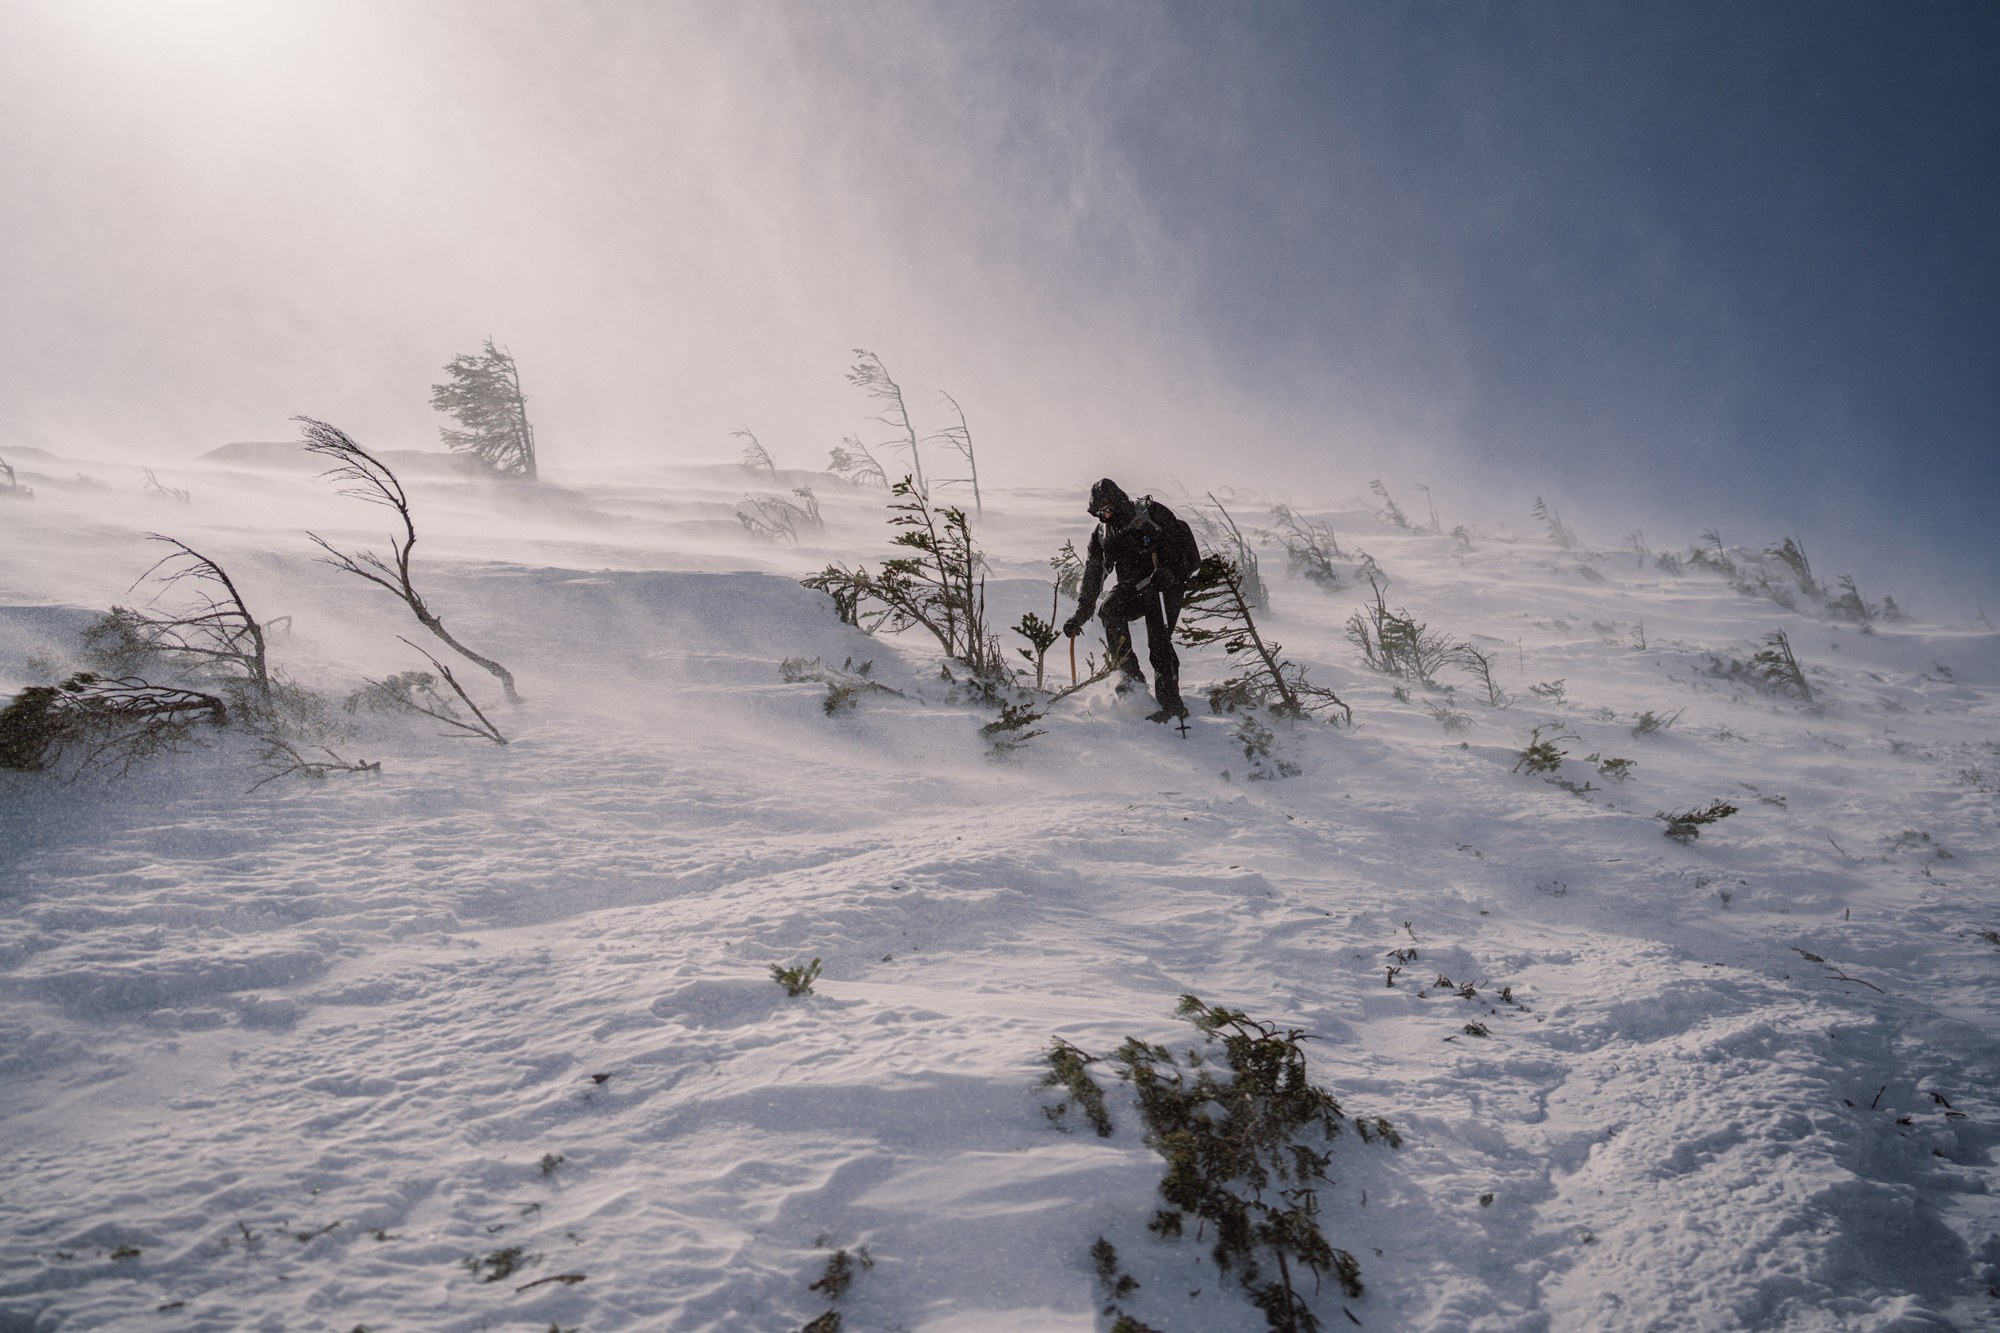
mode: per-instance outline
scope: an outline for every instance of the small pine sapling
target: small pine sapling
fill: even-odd
[[[884,561],[879,574],[830,563],[821,573],[802,580],[804,586],[830,594],[842,619],[872,633],[921,627],[934,637],[948,658],[965,663],[979,678],[1001,682],[1012,675],[997,639],[987,628],[981,561],[962,508],[934,506],[914,480],[907,476],[893,486],[890,525],[900,529],[892,544],[916,552]]]
[[[1773,692],[1795,694],[1806,703],[1813,703],[1813,693],[1793,652],[1787,636],[1783,631],[1774,631],[1766,640],[1766,646],[1749,660],[1749,675]]]
[[[1853,576],[1844,574],[1838,581],[1841,593],[1827,604],[1827,613],[1852,621],[1860,627],[1863,633],[1872,633],[1876,621],[1883,616],[1884,607],[1868,602],[1859,591]]]
[[[741,453],[741,464],[745,472],[774,478],[776,474],[775,464],[771,456],[752,431],[746,426],[731,432],[732,436],[744,441]]]
[[[1433,685],[1436,672],[1455,659],[1464,645],[1451,642],[1446,636],[1413,619],[1405,609],[1389,610],[1386,605],[1384,584],[1371,569],[1368,576],[1374,600],[1349,616],[1346,635],[1361,651],[1366,664],[1377,671]]]
[[[854,436],[843,437],[842,444],[834,446],[830,452],[828,470],[854,485],[878,485],[886,488],[890,485],[886,472],[868,449]]]
[[[1291,571],[1304,577],[1328,591],[1340,590],[1342,582],[1334,561],[1345,558],[1330,526],[1305,519],[1287,505],[1280,504],[1273,507],[1272,514],[1278,526],[1277,535],[1286,553]]]
[[[1030,740],[1046,733],[1035,727],[1046,714],[1030,705],[1003,700],[999,701],[1000,717],[981,726],[981,735],[988,743],[994,757],[1008,757],[1018,754]]]
[[[1812,572],[1809,560],[1800,541],[1796,537],[1787,536],[1777,545],[1767,549],[1766,554],[1776,559],[1791,574],[1797,585],[1799,591],[1813,601],[1824,600],[1825,590],[1816,580]]]
[[[1636,737],[1662,733],[1671,728],[1686,709],[1677,709],[1672,712],[1664,715],[1657,714],[1651,710],[1645,710],[1637,716],[1635,724],[1631,729],[1631,734]]]
[[[774,981],[784,989],[788,997],[794,998],[813,994],[813,984],[820,977],[822,970],[821,958],[815,957],[810,963],[789,965],[771,964],[770,971]]]
[[[1492,656],[1469,643],[1460,643],[1453,652],[1452,662],[1471,675],[1482,687],[1489,705],[1497,709],[1505,709],[1511,701],[1494,677]]]
[[[1520,772],[1524,769],[1532,775],[1558,772],[1567,751],[1557,748],[1556,740],[1575,739],[1564,733],[1547,740],[1543,739],[1543,727],[1532,728],[1528,744],[1521,753],[1511,772]]]
[[[873,667],[872,661],[855,662],[851,657],[844,660],[842,667],[834,668],[815,658],[789,657],[780,664],[781,677],[788,683],[817,683],[827,685],[828,693],[822,704],[824,712],[830,716],[855,705],[864,693],[879,693],[907,699],[903,692],[867,678]]]
[[[1551,542],[1564,551],[1574,551],[1578,544],[1574,535],[1563,521],[1558,511],[1541,497],[1537,496],[1531,512],[1545,525]]]
[[[1196,507],[1190,510],[1187,520],[1198,535],[1201,547],[1222,552],[1236,570],[1241,593],[1248,607],[1268,607],[1268,593],[1261,576],[1257,552],[1220,500],[1211,491],[1207,498],[1215,510],[1212,516],[1206,508]]]
[[[1190,1051],[1185,1063],[1164,1047],[1128,1038],[1112,1058],[1122,1079],[1132,1084],[1149,1143],[1167,1162],[1159,1190],[1163,1203],[1148,1228],[1164,1239],[1183,1235],[1191,1213],[1201,1234],[1213,1237],[1211,1256],[1222,1271],[1235,1276],[1275,1333],[1313,1333],[1322,1325],[1307,1300],[1307,1271],[1313,1288],[1330,1272],[1350,1299],[1363,1295],[1360,1265],[1352,1254],[1331,1244],[1321,1228],[1318,1194],[1332,1160],[1331,1146],[1347,1120],[1333,1095],[1308,1081],[1301,1029],[1283,1029],[1184,994],[1176,1012],[1195,1026],[1212,1045],[1209,1054]],[[1399,1143],[1392,1126],[1381,1120],[1362,1136]]]
[[[809,487],[798,487],[792,493],[800,502],[770,495],[746,495],[733,512],[746,531],[764,539],[796,546],[801,544],[803,532],[823,531],[824,524],[816,499]]]
[[[1370,481],[1370,489],[1383,502],[1383,507],[1377,511],[1376,517],[1385,524],[1406,531],[1411,530],[1411,526],[1404,512],[1391,496],[1383,482],[1379,479]]]
[[[1258,703],[1278,716],[1300,718],[1336,709],[1351,723],[1352,711],[1332,690],[1309,683],[1302,669],[1282,657],[1282,645],[1264,639],[1255,623],[1239,569],[1226,556],[1211,553],[1188,582],[1178,636],[1190,648],[1218,642],[1242,671],[1209,692],[1212,711],[1223,712],[1240,703]]]
[[[1716,823],[1738,812],[1738,807],[1722,800],[1714,800],[1707,807],[1677,812],[1658,812],[1655,817],[1665,822],[1664,836],[1685,845],[1698,839],[1702,828]]]

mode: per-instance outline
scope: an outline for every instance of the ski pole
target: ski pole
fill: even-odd
[[[1075,649],[1075,636],[1069,636],[1069,657],[1073,686],[1076,682],[1077,676]]]

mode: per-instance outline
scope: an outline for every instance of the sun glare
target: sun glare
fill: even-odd
[[[225,68],[253,66],[292,49],[307,37],[316,10],[313,6],[264,0],[73,0],[52,6],[53,11],[88,34],[99,46],[125,59],[156,68],[203,66]]]

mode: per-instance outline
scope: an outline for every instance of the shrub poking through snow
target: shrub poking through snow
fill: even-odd
[[[1685,710],[1678,709],[1663,716],[1647,709],[1637,716],[1630,733],[1635,737],[1661,733],[1671,728]]]
[[[1282,657],[1282,645],[1264,638],[1256,625],[1240,569],[1224,555],[1210,554],[1189,581],[1178,636],[1190,648],[1218,642],[1241,669],[1240,673],[1211,688],[1209,694],[1212,711],[1223,712],[1252,704],[1264,707],[1278,717],[1300,718],[1337,709],[1349,723],[1353,713],[1334,691],[1309,683],[1300,667]]]
[[[860,696],[866,693],[879,693],[906,699],[902,692],[868,678],[873,667],[872,661],[855,662],[851,657],[845,659],[841,668],[830,667],[817,658],[790,657],[781,662],[781,676],[788,683],[822,683],[829,688],[822,705],[823,711],[830,716],[857,703]]]
[[[1273,506],[1272,514],[1278,525],[1277,535],[1287,555],[1290,569],[1328,591],[1340,590],[1342,582],[1334,561],[1345,558],[1330,526],[1304,519],[1286,504]]]
[[[1132,1086],[1149,1145],[1165,1159],[1167,1169],[1158,1189],[1165,1204],[1147,1225],[1162,1240],[1184,1236],[1191,1214],[1196,1234],[1212,1239],[1211,1255],[1222,1272],[1234,1274],[1275,1333],[1317,1333],[1323,1326],[1306,1297],[1330,1273],[1350,1299],[1363,1294],[1359,1263],[1352,1254],[1331,1244],[1320,1227],[1318,1193],[1346,1118],[1332,1095],[1308,1081],[1301,1029],[1285,1029],[1183,994],[1176,1012],[1200,1030],[1212,1049],[1179,1057],[1165,1047],[1128,1038],[1110,1059],[1122,1079]],[[1102,1239],[1091,1254],[1109,1296],[1124,1297],[1138,1286],[1120,1284],[1115,1250]],[[1387,1121],[1375,1120],[1362,1126],[1363,1141],[1401,1142]],[[1069,1079],[1088,1082],[1087,1057],[1078,1051],[1069,1060]],[[1119,1310],[1119,1328],[1145,1328]],[[1050,1060],[1074,1048],[1058,1042]]]
[[[1370,481],[1370,488],[1383,503],[1383,507],[1377,511],[1376,517],[1385,524],[1406,531],[1411,530],[1411,525],[1404,512],[1391,496],[1383,482],[1379,479]]]
[[[1359,1264],[1352,1254],[1330,1245],[1319,1224],[1316,1185],[1327,1179],[1331,1142],[1340,1132],[1344,1117],[1334,1096],[1308,1081],[1302,1044],[1307,1036],[1183,994],[1176,1012],[1222,1048],[1220,1061],[1189,1056],[1186,1064],[1165,1048],[1128,1038],[1113,1058],[1122,1076],[1133,1085],[1150,1144],[1168,1163],[1159,1191],[1166,1204],[1149,1227],[1163,1238],[1182,1234],[1190,1213],[1202,1234],[1214,1234],[1211,1254],[1220,1270],[1235,1275],[1272,1328],[1282,1333],[1311,1333],[1321,1325],[1305,1299],[1303,1266],[1316,1281],[1330,1271],[1350,1298],[1363,1294]]]
[[[1465,645],[1452,643],[1444,635],[1415,620],[1402,607],[1392,611],[1386,607],[1384,584],[1371,573],[1369,579],[1374,601],[1351,615],[1347,623],[1347,636],[1362,652],[1365,663],[1373,670],[1431,684],[1438,670],[1455,660]]]
[[[1558,771],[1567,752],[1556,747],[1556,739],[1566,738],[1561,736],[1546,741],[1542,737],[1543,727],[1536,727],[1531,730],[1529,741],[1511,771],[1520,772],[1525,768],[1529,774],[1544,774]]]
[[[1050,1120],[1059,1124],[1073,1103],[1100,1137],[1109,1137],[1113,1129],[1102,1090],[1088,1075],[1086,1066],[1098,1060],[1070,1043],[1058,1038],[1053,1041],[1044,1058],[1050,1067],[1038,1086],[1045,1088],[1060,1088],[1070,1093],[1070,1100],[1043,1109]]]
[[[1027,704],[1003,700],[999,702],[1000,717],[982,725],[980,732],[996,757],[1012,756],[1022,750],[1030,740],[1045,733],[1034,726],[1043,719],[1044,713]]]
[[[1490,706],[1500,709],[1506,708],[1511,701],[1494,677],[1492,656],[1468,643],[1462,643],[1453,651],[1452,662],[1472,676],[1480,685]]]
[[[1573,551],[1578,544],[1574,535],[1562,520],[1558,511],[1541,497],[1537,495],[1532,512],[1546,527],[1551,542],[1564,551]]]
[[[461,1261],[462,1266],[485,1283],[498,1282],[539,1261],[542,1256],[527,1254],[522,1246],[513,1246],[495,1250],[484,1256],[470,1256]]]
[[[1256,550],[1214,493],[1209,492],[1207,498],[1214,511],[1212,515],[1206,507],[1191,505],[1185,518],[1197,534],[1200,548],[1222,553],[1236,571],[1243,599],[1249,607],[1268,607],[1268,591],[1262,580]]]
[[[795,998],[813,993],[813,984],[822,974],[822,961],[816,956],[807,964],[790,966],[771,964],[770,971],[774,981],[784,989],[788,997]]]
[[[1665,822],[1664,836],[1684,845],[1698,839],[1702,828],[1716,823],[1738,812],[1738,807],[1722,800],[1714,800],[1707,807],[1674,813],[1660,812],[1655,817]]]
[[[732,436],[744,441],[741,451],[741,465],[744,471],[754,476],[776,477],[776,470],[774,460],[752,431],[746,425],[731,432]]]
[[[1741,681],[1769,694],[1794,697],[1806,704],[1814,703],[1813,692],[1794,654],[1787,635],[1782,631],[1775,631],[1764,640],[1765,645],[1746,662],[1733,658],[1726,662],[1712,658],[1711,673],[1720,677]]]
[[[1011,674],[997,639],[987,628],[981,563],[963,509],[934,506],[918,483],[906,476],[892,488],[890,525],[900,529],[892,543],[916,553],[885,560],[877,574],[862,566],[851,570],[835,562],[801,583],[831,596],[843,620],[872,633],[920,627],[933,635],[948,658],[964,663],[982,678],[1005,679]]]
[[[198,724],[226,725],[230,715],[222,698],[196,691],[152,684],[136,677],[106,678],[81,671],[52,686],[27,686],[0,711],[0,767],[32,771],[43,768],[70,749],[80,751],[85,768],[95,763],[116,764],[121,775],[143,758],[179,747]]]
[[[734,515],[747,532],[764,539],[796,546],[801,544],[803,532],[816,532],[824,530],[824,522],[815,496],[810,487],[793,488],[792,494],[800,499],[797,503],[774,495],[747,495],[737,505]]]

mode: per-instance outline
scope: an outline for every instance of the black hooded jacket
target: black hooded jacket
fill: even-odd
[[[1112,511],[1109,521],[1101,520],[1090,541],[1078,596],[1077,621],[1087,620],[1096,609],[1107,570],[1115,572],[1120,585],[1136,585],[1147,588],[1168,585],[1176,589],[1197,571],[1202,559],[1191,527],[1163,504],[1146,497],[1134,503],[1111,479],[1102,479],[1091,489],[1090,512],[1099,517],[1108,504]],[[1155,570],[1168,570],[1166,577],[1155,580]]]

